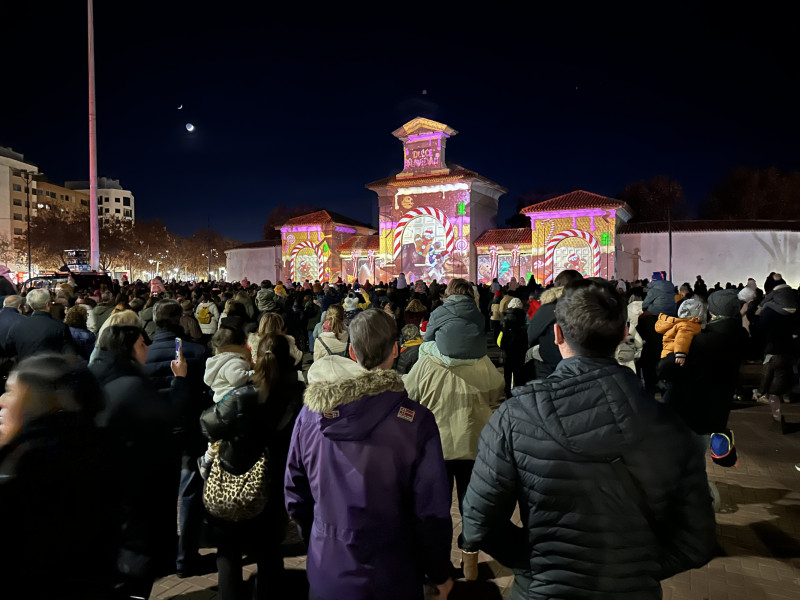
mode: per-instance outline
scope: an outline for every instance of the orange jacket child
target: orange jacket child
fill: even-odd
[[[679,359],[685,358],[688,353],[693,337],[699,333],[706,319],[706,305],[695,298],[685,299],[680,305],[677,318],[661,313],[655,325],[656,332],[663,334],[663,346],[661,359],[672,353]]]

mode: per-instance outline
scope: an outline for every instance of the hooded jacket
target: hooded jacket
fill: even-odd
[[[427,575],[433,583],[441,584],[449,577],[452,536],[451,498],[438,430],[432,412],[408,399],[401,379],[394,371],[368,370],[344,357],[329,356],[316,361],[309,370],[304,403],[293,432],[285,480],[286,508],[297,523],[303,538],[308,544],[307,572],[312,592],[323,600],[374,600],[423,600],[423,578]]]
[[[664,358],[673,352],[676,357],[686,357],[688,353],[693,339],[701,330],[700,319],[696,317],[692,318],[681,318],[660,314],[658,320],[655,325],[655,330],[663,336],[663,346],[661,358]]]
[[[201,308],[207,308],[210,314],[211,319],[209,323],[206,324],[198,322],[200,329],[204,335],[212,335],[217,331],[220,315],[218,308],[213,302],[200,302],[197,307],[194,314],[196,319]]]
[[[212,389],[214,402],[219,403],[229,392],[245,384],[253,373],[251,362],[245,359],[242,353],[234,351],[224,351],[207,359],[204,377],[204,383]]]
[[[443,354],[452,358],[463,359],[478,359],[486,354],[485,320],[473,298],[461,295],[453,295],[445,299],[443,304],[434,310],[431,314],[422,341],[435,341],[439,350]]]
[[[467,547],[480,548],[515,571],[512,600],[563,598],[622,599],[661,598],[661,580],[681,571],[701,566],[711,559],[716,548],[715,524],[702,452],[697,451],[690,432],[666,407],[644,397],[638,377],[611,359],[578,356],[562,360],[551,377],[513,389],[514,395],[495,412],[481,436],[479,452],[463,507],[463,536]],[[621,458],[633,481],[623,482],[612,460]],[[524,527],[516,527],[509,520],[518,502]],[[627,491],[638,484],[640,499]]]
[[[504,379],[487,355],[477,360],[448,360],[439,354],[435,343],[427,342],[420,345],[418,361],[403,379],[409,397],[432,411],[438,425],[445,460],[474,460],[477,453],[478,440],[481,431],[490,418],[494,406],[499,405],[504,393]]]
[[[649,283],[647,287],[647,294],[642,304],[643,311],[653,314],[658,314],[663,313],[674,317],[677,313],[674,290],[675,288],[673,282],[662,280],[656,280]]]

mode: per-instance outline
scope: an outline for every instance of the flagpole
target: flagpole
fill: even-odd
[[[96,124],[95,83],[94,44],[93,17],[93,0],[87,0],[88,6],[88,59],[89,81],[89,174],[90,199],[89,214],[90,230],[91,266],[94,271],[98,271],[100,267],[97,186],[98,186],[97,171]]]

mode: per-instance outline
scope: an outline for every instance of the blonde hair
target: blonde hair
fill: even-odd
[[[334,304],[327,308],[325,320],[329,325],[329,330],[335,334],[337,338],[340,338],[345,334],[347,330],[344,320],[345,316],[343,307],[339,304]]]
[[[259,338],[262,338],[266,335],[271,333],[280,334],[286,334],[284,320],[280,314],[268,312],[262,318],[259,324],[258,333]]]
[[[129,326],[140,326],[139,316],[132,310],[127,309],[119,312],[113,313],[107,318],[97,333],[97,339],[99,340],[101,334],[109,327],[114,325]]]
[[[415,298],[410,301],[405,310],[407,311],[419,313],[420,312],[424,312],[427,310],[420,300]]]

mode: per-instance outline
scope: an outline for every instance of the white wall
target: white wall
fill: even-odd
[[[722,231],[718,232],[683,232],[673,233],[673,281],[677,286],[684,282],[693,283],[697,275],[702,275],[709,288],[719,281],[723,286],[729,281],[734,284],[745,283],[748,277],[753,277],[761,286],[769,273],[773,271],[781,273],[788,284],[797,287],[800,282],[800,232],[784,231]],[[669,271],[669,251],[668,236],[666,232],[642,234],[628,233],[617,234],[617,277],[630,281],[640,278],[650,278],[654,271]]]
[[[278,245],[269,247],[232,249],[225,251],[227,260],[227,281],[241,281],[245,276],[251,283],[259,283],[266,278],[274,283],[281,279],[281,247]]]

